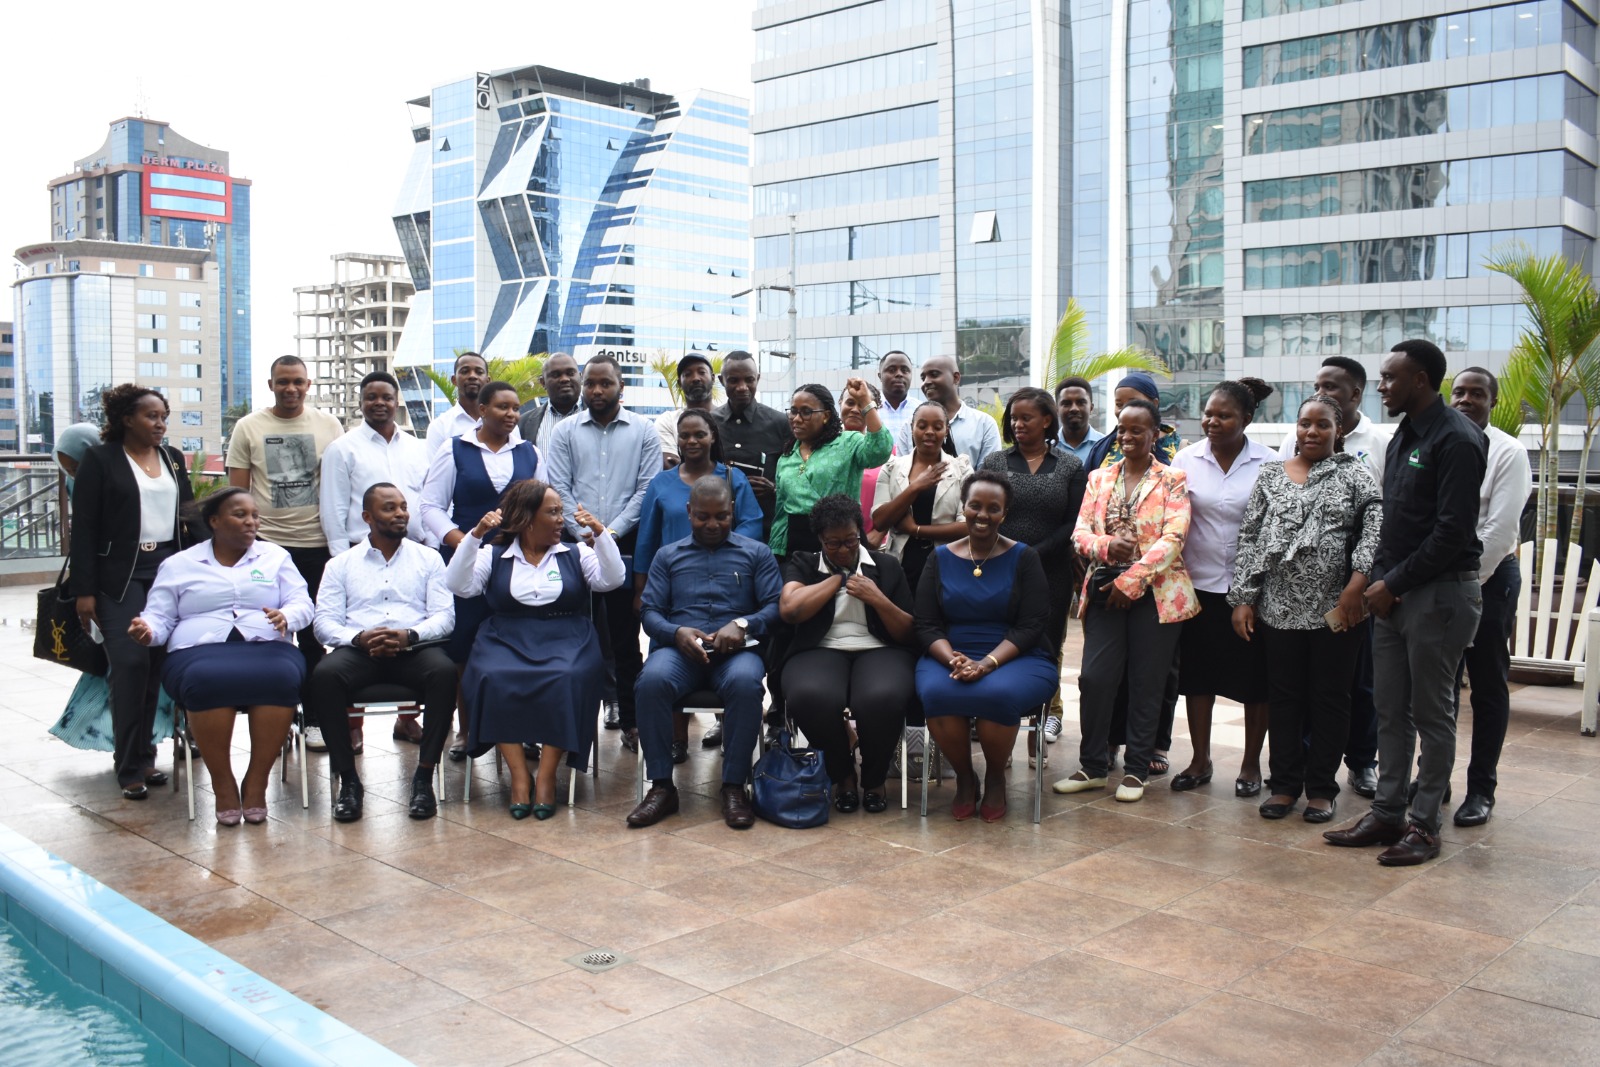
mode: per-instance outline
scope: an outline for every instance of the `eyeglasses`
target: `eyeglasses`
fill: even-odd
[[[792,407],[786,412],[790,418],[801,419],[807,419],[821,413],[823,409],[817,408],[800,408]]]
[[[826,552],[840,552],[859,547],[861,538],[855,534],[843,539],[823,539],[820,543]]]

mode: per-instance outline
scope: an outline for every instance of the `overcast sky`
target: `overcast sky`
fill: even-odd
[[[191,140],[230,152],[232,174],[253,180],[253,359],[261,380],[272,357],[294,351],[294,287],[332,280],[331,254],[349,251],[399,254],[390,213],[412,146],[408,100],[471,73],[536,63],[618,81],[649,77],[655,90],[681,95],[700,86],[749,97],[754,0],[448,2],[285,0],[268,5],[135,5],[89,0],[64,7],[19,3],[0,18],[5,47],[3,115],[13,154],[0,169],[0,247],[8,258],[17,248],[50,239],[47,183],[100,146],[113,119],[138,113],[164,122]],[[12,318],[12,297],[6,293],[0,318]],[[270,392],[256,388],[257,404],[271,402]],[[185,24],[206,29],[187,36],[177,28]]]

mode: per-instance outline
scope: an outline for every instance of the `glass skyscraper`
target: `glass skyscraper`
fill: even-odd
[[[251,181],[230,173],[228,153],[188,140],[163,122],[140,117],[124,117],[112,122],[105,142],[93,153],[76,161],[73,172],[50,181],[52,238],[57,241],[111,241],[210,251],[216,262],[217,290],[214,306],[197,309],[208,328],[215,327],[215,350],[198,353],[217,365],[219,385],[206,405],[215,412],[208,436],[219,440],[224,412],[232,406],[251,407]]]
[[[1518,241],[1539,253],[1560,252],[1589,268],[1595,236],[1596,24],[1581,7],[1559,0],[1533,0],[1486,7],[1460,0],[1374,4],[1328,0],[811,0],[759,0],[756,14],[754,227],[758,285],[787,285],[791,220],[797,236],[799,378],[835,381],[892,348],[960,357],[969,395],[981,399],[1041,375],[1048,337],[1069,295],[1087,309],[1094,350],[1137,344],[1163,356],[1174,371],[1164,414],[1193,430],[1208,386],[1225,377],[1253,374],[1281,386],[1264,417],[1296,404],[1326,354],[1354,355],[1374,374],[1383,353],[1404,336],[1433,337],[1458,369],[1473,362],[1499,368],[1522,320],[1515,285],[1482,269],[1484,255]],[[787,348],[786,295],[766,292],[756,326],[760,346]]]
[[[668,406],[668,396],[650,362],[695,350],[714,354],[748,346],[748,304],[733,295],[749,288],[748,106],[742,99],[704,90],[681,99],[651,90],[648,81],[619,84],[535,65],[462,78],[413,101],[415,149],[393,214],[399,240],[417,290],[395,362],[414,424],[421,429],[443,404],[419,369],[428,365],[448,375],[458,352],[471,349],[495,359],[566,350],[581,363],[600,351],[616,356],[623,368],[630,407],[646,412]]]

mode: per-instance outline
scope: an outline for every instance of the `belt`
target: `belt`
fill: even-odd
[[[145,553],[151,553],[161,549],[173,546],[175,542],[172,538],[164,542],[147,541],[139,543],[139,551]]]

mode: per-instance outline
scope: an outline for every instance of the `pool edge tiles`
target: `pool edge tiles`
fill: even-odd
[[[66,977],[126,1008],[168,1046],[193,1064],[227,1067],[349,1067],[407,1067],[411,1062],[265,979],[205,943],[180,930],[0,823],[0,913]]]

